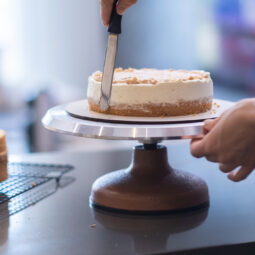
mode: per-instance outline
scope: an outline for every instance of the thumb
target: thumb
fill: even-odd
[[[214,119],[208,119],[204,121],[203,129],[203,133],[206,134],[211,131],[222,118],[231,112],[231,109],[227,109],[229,110],[225,110],[218,118]]]
[[[204,141],[203,139],[193,139],[191,142],[190,148],[191,152],[191,154],[195,157],[199,158],[205,156]]]
[[[111,14],[113,6],[113,1],[115,0],[100,0],[101,8],[101,18],[104,25],[104,26],[108,26],[109,24]]]
[[[218,122],[220,118],[216,118],[218,119],[209,119],[205,121],[204,122],[203,128],[203,132],[206,134],[211,131]]]

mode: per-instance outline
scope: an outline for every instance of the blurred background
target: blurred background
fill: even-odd
[[[129,143],[125,142],[100,142],[88,139],[82,139],[55,134],[43,128],[40,121],[47,109],[57,104],[85,98],[88,75],[97,70],[102,70],[107,37],[106,29],[101,25],[99,1],[79,0],[0,0],[0,128],[7,131],[7,141],[10,153],[21,153],[41,151],[80,149],[87,148],[92,149],[102,145],[108,148]],[[127,11],[123,18],[123,32],[120,37],[117,61],[117,66],[138,68],[145,67],[191,69],[204,69],[210,71],[215,84],[215,97],[234,101],[255,95],[255,0],[159,0],[138,0],[137,4]]]

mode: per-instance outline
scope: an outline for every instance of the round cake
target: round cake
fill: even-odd
[[[110,108],[106,111],[102,111],[99,106],[99,102],[101,94],[101,90],[102,72],[97,71],[90,76],[88,82],[87,97],[91,112],[92,111],[109,114],[128,116],[144,116],[148,117],[165,116],[174,116],[194,114],[205,112],[211,109],[213,97],[213,83],[209,73],[204,71],[196,70],[189,71],[183,70],[176,70],[138,69],[129,68],[127,69],[117,68],[115,70],[112,85],[112,92],[110,100]]]

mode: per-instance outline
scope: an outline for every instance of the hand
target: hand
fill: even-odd
[[[241,101],[225,112],[218,118],[214,120],[208,120],[204,122],[204,136],[200,139],[193,139],[191,142],[191,151],[192,155],[199,158],[202,157],[206,157],[208,161],[219,162],[219,167],[222,172],[227,173],[230,180],[237,182],[244,179],[252,172],[255,167],[255,99],[247,99]],[[234,171],[237,167],[241,167],[236,172]]]
[[[108,26],[110,21],[110,18],[113,6],[114,0],[100,0],[101,8],[101,18],[104,25],[104,26]],[[117,12],[119,15],[123,15],[127,9],[133,5],[138,1],[136,0],[118,0],[117,7]]]

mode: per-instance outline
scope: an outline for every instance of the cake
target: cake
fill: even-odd
[[[211,109],[213,97],[213,84],[209,72],[198,70],[193,70],[189,71],[183,70],[176,70],[138,69],[129,68],[127,69],[117,68],[114,72],[110,102],[110,108],[106,111],[102,111],[99,106],[101,91],[102,72],[97,71],[90,76],[88,80],[87,98],[89,105],[91,111],[108,114],[127,116],[144,116],[148,117],[165,116],[176,116],[194,114],[205,112]]]
[[[7,154],[6,139],[6,135],[4,131],[2,130],[0,130],[0,182],[5,181],[8,177],[7,165],[8,159]]]

